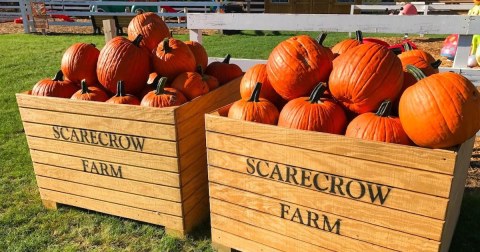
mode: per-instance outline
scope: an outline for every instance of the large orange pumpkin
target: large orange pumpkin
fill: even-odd
[[[183,42],[187,45],[194,55],[196,60],[196,64],[197,66],[199,65],[203,68],[201,69],[206,69],[208,64],[208,56],[206,51],[202,44],[199,43],[195,41],[185,41],[187,42]]]
[[[64,53],[62,57],[61,64],[61,69],[66,79],[70,80],[78,85],[84,78],[88,84],[92,85],[96,85],[98,82],[96,70],[97,64],[98,59],[100,52],[95,46],[94,44],[80,43],[75,43],[67,49]]]
[[[403,72],[401,63],[397,56],[391,51],[384,47],[375,43],[360,44],[353,50],[349,50],[337,57],[334,62],[333,69],[329,79],[329,88],[333,97],[342,103],[347,108],[353,112],[360,114],[361,113],[376,111],[380,105],[385,100],[395,100],[400,93],[403,83]]]
[[[149,76],[150,70],[150,57],[147,51],[139,47],[140,42],[142,39],[142,35],[139,35],[133,42],[123,37],[116,37],[109,41],[100,52],[97,67],[97,75],[100,83],[114,95],[117,91],[117,85],[118,81],[123,80],[125,84],[125,92],[136,94],[142,90]]]
[[[387,100],[382,103],[376,113],[370,112],[364,113],[356,117],[348,124],[345,135],[351,137],[359,138],[369,140],[408,145],[410,144],[410,140],[404,130],[398,117],[391,116],[392,102]]]
[[[322,97],[327,88],[325,84],[323,83],[317,85],[311,93],[310,97],[299,97],[288,102],[283,108],[280,113],[278,125],[284,127],[305,130],[324,132],[336,134],[343,134],[347,121],[345,113],[341,106],[333,101]]]
[[[93,86],[89,87],[88,88],[86,80],[82,80],[81,83],[81,89],[72,95],[71,99],[75,100],[96,101],[100,102],[104,102],[109,99],[109,97],[107,93],[101,89],[97,87]]]
[[[356,33],[356,38],[354,39],[349,38],[342,41],[341,41],[332,47],[332,52],[334,55],[334,57],[336,57],[341,54],[352,48],[353,48],[363,43],[363,39],[362,32],[359,30],[357,30]]]
[[[441,64],[441,60],[435,60],[432,55],[425,51],[418,49],[413,49],[410,44],[406,43],[404,45],[405,51],[397,56],[401,60],[404,73],[404,79],[403,90],[414,84],[417,80],[412,74],[407,71],[406,66],[408,65],[412,65],[420,69],[427,76],[434,74],[439,72],[438,68]]]
[[[130,22],[128,26],[128,39],[133,40],[139,35],[141,35],[145,38],[141,41],[140,45],[146,47],[150,51],[154,50],[161,41],[165,38],[170,37],[170,33],[169,29],[163,20],[156,14],[151,12],[139,14],[133,18]]]
[[[257,64],[248,69],[245,73],[241,80],[240,85],[240,94],[243,99],[247,99],[251,96],[254,89],[257,83],[262,83],[261,94],[260,92],[260,97],[264,98],[270,101],[279,107],[279,105],[284,103],[282,98],[278,95],[269,82],[266,70],[266,64]]]
[[[153,58],[153,67],[156,73],[169,79],[173,80],[180,74],[184,72],[194,72],[196,68],[196,63],[194,55],[187,45],[181,41],[173,38],[166,38],[161,42],[159,43],[156,49],[155,54]]]
[[[269,57],[266,66],[268,78],[272,86],[281,97],[287,100],[291,100],[303,96],[307,96],[319,82],[328,80],[328,77],[332,69],[332,62],[333,56],[331,52],[309,36],[303,35],[293,37],[282,42],[274,48]]]
[[[172,87],[176,89],[186,96],[188,100],[192,100],[197,97],[201,96],[209,92],[209,87],[207,82],[203,79],[202,75],[196,72],[184,72],[176,77],[172,83]]]
[[[144,96],[140,104],[142,106],[152,107],[156,107],[160,108],[165,107],[178,106],[182,104],[187,102],[187,98],[180,92],[173,88],[164,87],[167,81],[166,77],[162,77],[159,82],[156,90],[150,92]]]
[[[407,66],[407,69],[419,80],[416,84],[406,89],[401,97],[399,105],[399,112],[400,120],[406,133],[414,143],[420,146],[432,148],[445,148],[460,144],[476,134],[480,128],[480,94],[473,84],[466,78],[459,74],[450,72],[446,72],[425,76],[421,70],[412,66]]]
[[[124,85],[123,81],[119,81],[117,84],[117,93],[105,102],[107,103],[122,104],[139,105],[140,103],[139,99],[135,96],[134,95],[126,94],[124,90]]]
[[[78,90],[78,86],[69,80],[63,80],[63,75],[62,70],[58,71],[53,79],[43,79],[37,82],[32,89],[32,95],[41,96],[58,97],[65,98],[69,98]]]
[[[228,53],[222,62],[216,61],[209,64],[205,70],[205,74],[215,77],[219,82],[220,86],[229,82],[230,81],[243,75],[243,72],[239,66],[230,62],[231,55],[229,54]]]

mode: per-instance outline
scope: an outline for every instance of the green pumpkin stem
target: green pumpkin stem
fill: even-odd
[[[319,101],[323,94],[327,89],[326,84],[322,82],[315,87],[311,93],[308,101],[312,104],[317,103]]]
[[[256,84],[249,100],[247,101],[250,102],[259,102],[260,95],[262,84],[263,83],[257,82],[257,84]]]
[[[438,69],[442,62],[440,59],[436,60],[435,62],[431,63],[431,65],[434,69]]]
[[[201,65],[197,65],[196,70],[196,72],[202,76],[204,75],[204,71]]]
[[[86,94],[90,92],[90,90],[89,90],[85,79],[84,78],[81,82],[81,94]]]
[[[140,47],[140,42],[142,41],[143,37],[143,35],[139,34],[132,43],[136,46],[139,47]]]
[[[117,97],[121,97],[125,96],[124,86],[124,82],[123,80],[119,80],[117,83],[117,92],[115,96]]]
[[[165,93],[165,90],[164,90],[167,80],[167,78],[165,77],[161,77],[157,85],[157,87],[155,93],[156,95],[160,95]]]
[[[376,113],[377,116],[384,117],[389,117],[391,114],[392,106],[392,102],[389,100],[385,100],[380,106]]]
[[[405,43],[404,42],[403,47],[405,51],[410,51],[414,50],[410,43]]]
[[[165,53],[169,53],[173,50],[172,49],[169,45],[169,38],[165,38],[162,43],[163,43],[163,50]]]
[[[406,68],[406,70],[414,76],[417,81],[421,80],[422,79],[426,78],[426,75],[418,68],[412,65],[407,65]]]
[[[362,45],[363,43],[363,35],[361,31],[359,30],[358,30],[354,33],[356,33],[356,40],[359,41]]]
[[[317,38],[317,42],[321,45],[323,46],[323,43],[327,36],[327,33],[320,33],[318,37]]]
[[[231,55],[229,54],[228,53],[222,62],[223,63],[229,64],[230,63]]]
[[[64,74],[63,73],[60,69],[55,75],[53,79],[51,80],[56,81],[63,81]]]

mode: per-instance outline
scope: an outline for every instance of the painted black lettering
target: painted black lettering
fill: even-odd
[[[88,161],[89,160],[81,159],[83,166],[84,173],[85,172],[87,172],[88,165]]]
[[[301,185],[307,187],[311,187],[312,185],[310,181],[311,171],[303,169],[302,168]],[[309,184],[306,183],[308,182]]]
[[[278,177],[276,180],[280,181],[284,181],[278,164],[275,164],[275,165],[271,174],[269,178],[275,180],[274,176],[275,175],[279,176]]]
[[[89,139],[88,138],[88,131],[87,131],[83,129],[81,129],[80,132],[81,138],[81,142],[83,143],[87,142],[85,143],[90,143]]]
[[[316,229],[321,229],[318,224],[317,222],[319,219],[319,215],[317,213],[309,211],[307,211],[308,216],[308,220],[307,225],[313,227],[318,228]],[[312,224],[313,222],[313,226]]]
[[[254,174],[255,172],[255,164],[254,166],[255,160],[252,158],[247,158],[246,163],[247,161],[247,173],[250,174]]]
[[[297,180],[296,179],[295,175],[297,174],[297,170],[294,167],[286,166],[287,171],[286,174],[286,179],[285,181],[291,184],[290,179],[292,179],[293,183],[297,185],[299,184]],[[291,172],[292,170],[293,172],[293,173]]]
[[[102,136],[104,136],[108,137],[108,134],[106,133],[102,133],[104,132],[100,133],[99,132],[98,137],[99,141],[102,146],[107,146],[109,145],[108,141],[106,142],[104,142]]]
[[[354,180],[350,180],[346,185],[346,191],[348,196],[355,199],[359,199],[363,197],[364,197],[365,193],[365,189],[366,191],[364,184],[362,182]],[[352,186],[353,185],[351,184],[355,182],[359,185],[360,189],[359,195],[357,196],[352,195],[351,188]]]
[[[120,135],[118,139],[120,141],[118,141],[121,147],[126,150],[129,149],[131,144],[130,143],[130,137],[126,136],[124,136]],[[126,140],[126,144],[125,142]]]
[[[144,144],[145,140],[145,138],[141,137],[131,137],[131,143],[132,143],[135,150],[143,151]]]
[[[338,177],[332,176],[331,186],[330,189],[330,193],[336,194],[335,190],[335,186],[337,189],[339,194],[344,195],[345,195],[342,190],[341,186],[342,186],[344,182],[342,178]],[[338,181],[338,184],[335,182]]]
[[[97,140],[97,135],[98,135],[96,131],[90,131],[90,139],[92,144],[98,145],[100,143]]]
[[[291,219],[291,221],[297,222],[302,224],[305,225],[305,224],[302,218],[301,213],[299,208],[296,208],[295,212]],[[298,218],[298,221],[295,221],[295,218]]]
[[[341,219],[337,219],[334,224],[335,225],[331,226],[329,220],[327,216],[323,215],[322,215],[324,218],[324,223],[323,230],[330,232],[331,232],[335,229],[336,229],[335,233],[339,235],[340,235],[340,229]]]
[[[67,132],[69,132],[69,129],[67,128],[61,127],[60,130],[60,134],[63,140],[69,140],[69,138],[67,138],[64,134],[64,130]]]
[[[109,134],[110,146],[111,147],[119,148],[119,146],[117,142],[117,136],[113,134]],[[114,145],[115,143],[115,147]]]
[[[110,174],[108,172],[108,168],[107,164],[100,162],[100,167],[101,173],[102,175],[106,175],[110,176]]]
[[[53,134],[55,139],[59,139],[60,137],[60,133],[58,127],[59,126],[54,126],[52,127],[53,131]]]
[[[256,166],[257,172],[261,177],[268,177],[269,173],[267,172],[266,174],[262,173],[260,168],[262,163],[264,163],[267,168],[269,168],[269,163],[265,161],[259,161]]]
[[[93,173],[100,174],[100,173],[95,163],[95,162],[90,163],[92,164],[91,167],[90,172]]]
[[[381,185],[375,185],[377,189],[375,194],[373,187],[374,185],[370,183],[367,183],[367,185],[369,193],[371,200],[372,203],[375,203],[376,199],[378,198],[380,202],[381,205],[383,205],[387,198],[391,190],[391,188],[389,187],[387,187],[387,191],[384,196],[383,194],[382,187]]]
[[[114,166],[110,164],[111,172],[112,173],[111,176],[116,177],[123,178],[122,173],[121,167],[120,164],[116,170]]]
[[[286,219],[285,216],[286,214],[287,216],[289,212],[288,212],[290,208],[290,206],[282,203],[280,203],[281,207],[281,218]]]
[[[319,174],[315,174],[314,178],[313,179],[313,184],[316,189],[320,191],[324,191],[328,190],[328,187],[326,187],[322,188],[320,185],[319,177],[324,174],[317,173]],[[329,176],[328,175],[324,175],[327,181],[329,180]]]
[[[72,129],[72,131],[70,141],[80,142],[78,141],[80,141],[78,137],[77,132],[75,129]]]

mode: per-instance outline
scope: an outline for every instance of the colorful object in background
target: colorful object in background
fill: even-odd
[[[405,44],[407,44],[413,49],[418,49],[415,43],[414,43],[410,40],[408,38],[404,38],[401,43],[395,44],[388,47],[388,49],[392,51],[396,54],[400,54],[405,51]]]
[[[458,42],[458,34],[452,34],[448,36],[447,37],[444,41],[443,47],[442,47],[440,55],[446,57],[451,60],[453,60],[455,56],[457,48]]]
[[[417,9],[413,4],[409,3],[405,5],[400,9],[400,11],[398,15],[416,15],[418,14]]]
[[[468,11],[468,15],[477,16],[475,15],[480,15],[480,3],[479,5],[480,1],[479,3],[477,3]]]

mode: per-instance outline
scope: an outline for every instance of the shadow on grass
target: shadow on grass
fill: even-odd
[[[466,188],[465,191],[461,208],[459,219],[457,223],[452,243],[450,247],[450,251],[455,251],[470,252],[479,251],[480,237],[480,188]]]

